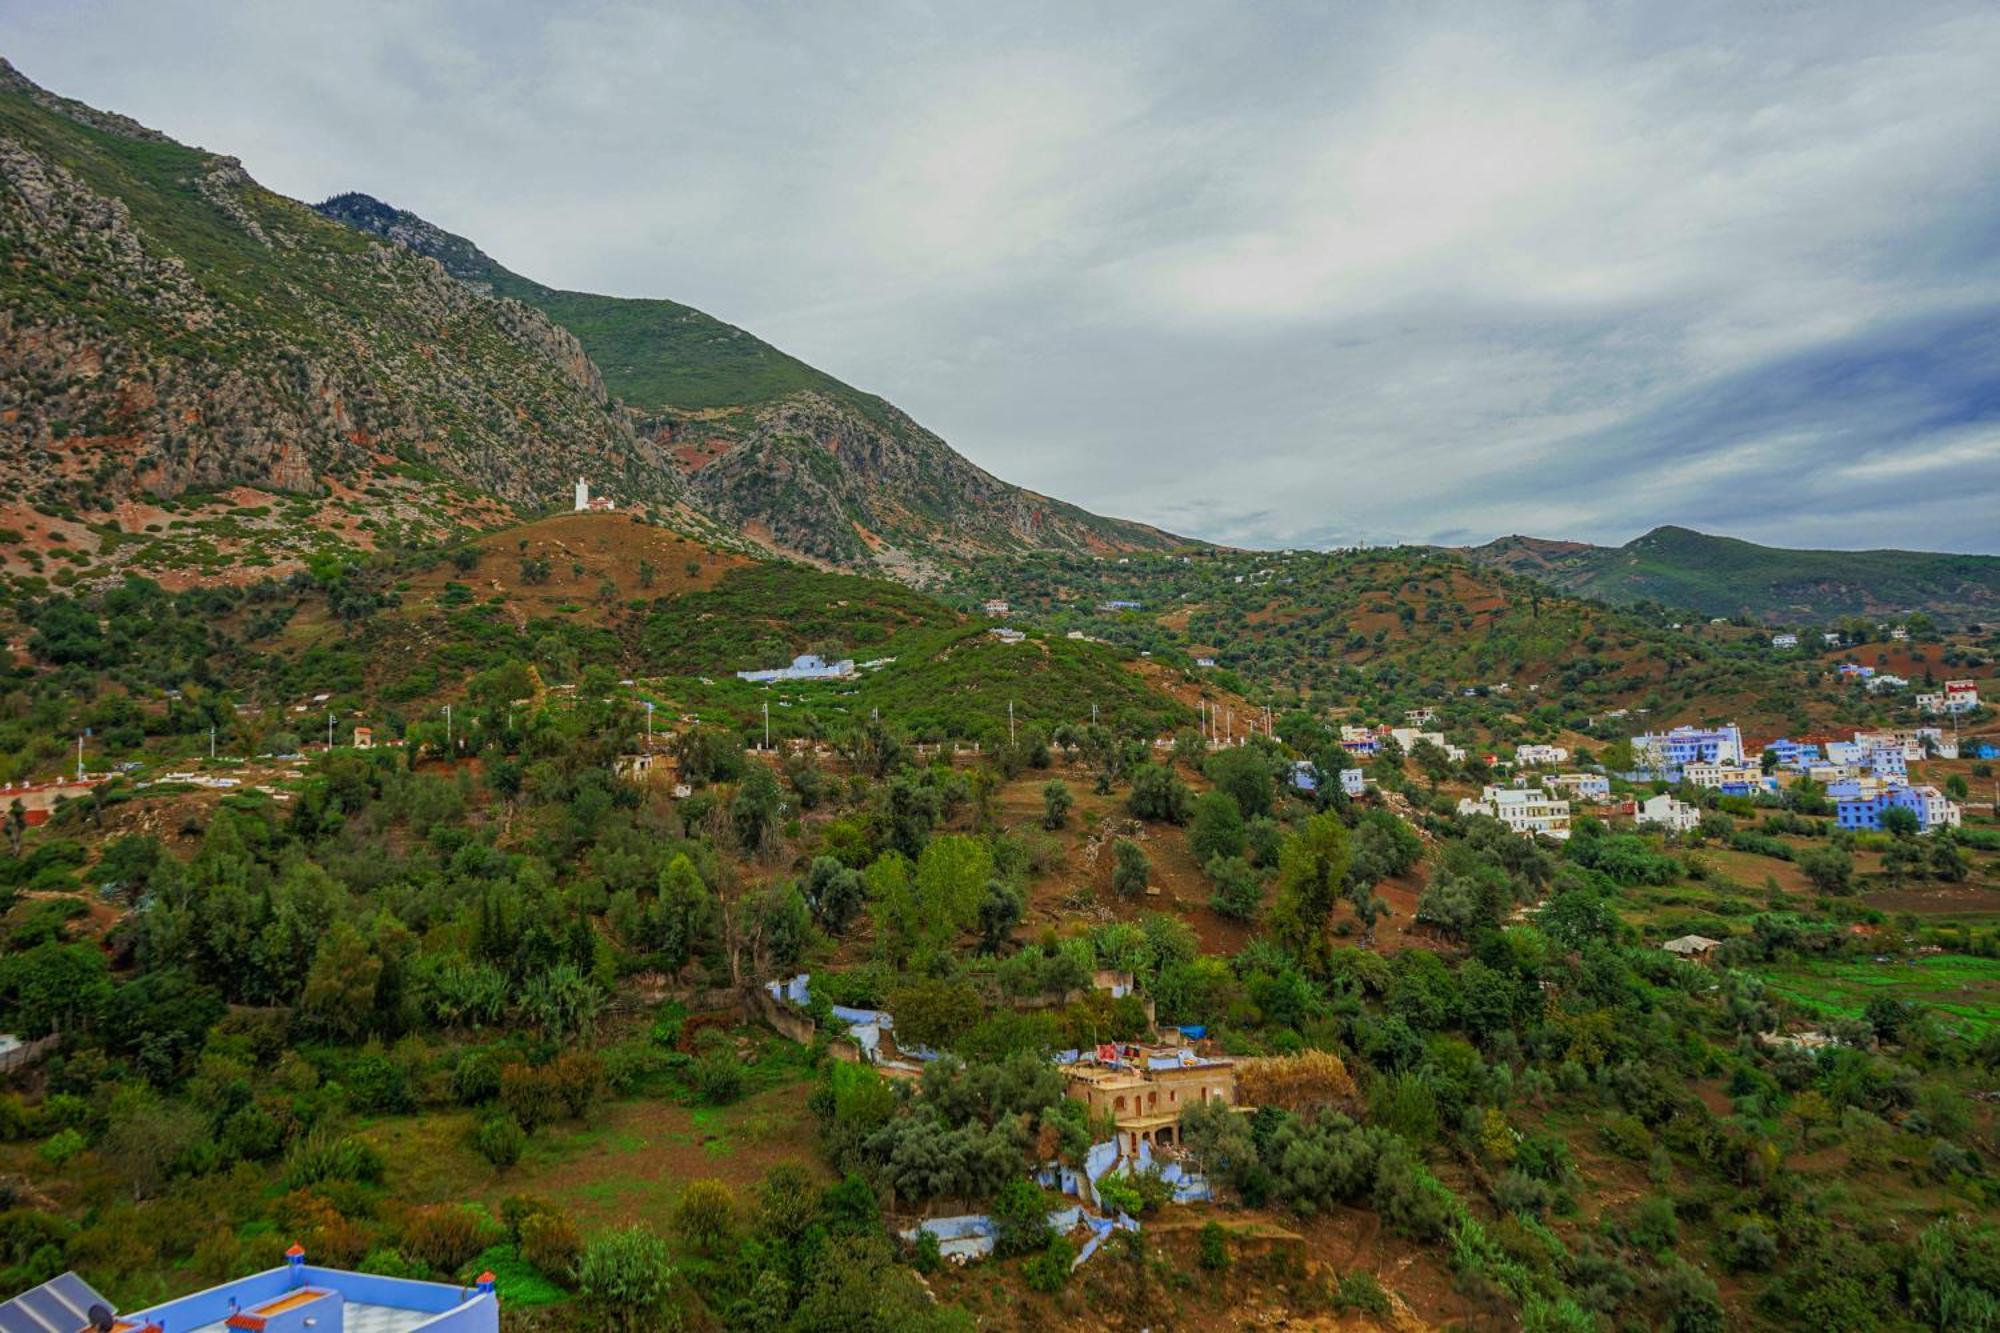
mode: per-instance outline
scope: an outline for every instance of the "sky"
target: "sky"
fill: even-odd
[[[1782,545],[2000,551],[2000,9],[1991,3],[1293,3],[629,4],[512,0],[230,4],[168,0],[0,0],[0,52],[42,85],[240,159],[262,184],[304,200],[359,189],[467,236],[511,269],[555,286],[691,303],[895,403],[996,475],[1054,496],[1205,539],[1260,547],[1482,541],[1510,533],[1617,543],[1665,522]]]

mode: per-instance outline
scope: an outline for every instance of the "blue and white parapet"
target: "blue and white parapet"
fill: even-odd
[[[737,678],[755,683],[843,679],[856,674],[856,666],[852,658],[830,663],[816,654],[800,654],[787,667],[736,672]]]
[[[470,1333],[499,1333],[499,1307],[492,1273],[486,1273],[472,1286],[387,1277],[306,1265],[303,1250],[293,1245],[284,1267],[271,1269],[118,1318],[114,1328],[129,1333],[306,1333]]]

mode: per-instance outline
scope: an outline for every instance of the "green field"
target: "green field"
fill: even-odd
[[[1945,954],[1910,960],[1800,963],[1760,971],[1772,993],[1803,1008],[1830,1017],[1859,1017],[1871,1000],[1884,996],[1918,1005],[1971,1034],[1982,1034],[2000,1025],[2000,959]]]

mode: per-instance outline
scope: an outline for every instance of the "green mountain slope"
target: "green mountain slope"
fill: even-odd
[[[90,512],[145,494],[168,496],[241,484],[310,495],[366,491],[385,467],[413,471],[518,505],[559,503],[582,472],[634,499],[673,502],[682,491],[677,475],[611,401],[578,340],[535,308],[458,284],[412,253],[371,241],[257,185],[234,160],[180,145],[148,129],[46,93],[0,61],[0,342],[0,473],[16,502]]]
[[[533,305],[575,335],[603,374],[608,389],[626,405],[639,432],[662,447],[686,471],[689,494],[711,514],[777,549],[839,566],[877,569],[921,581],[970,556],[1031,549],[1113,552],[1170,548],[1182,540],[1144,525],[1102,517],[996,479],[880,397],[859,391],[733,326],[676,302],[555,290],[509,271],[468,240],[364,194],[347,193],[317,204],[319,213],[432,258],[462,282]]]
[[[2000,557],[1889,550],[1850,551],[1781,549],[1664,525],[1618,548],[1509,536],[1464,552],[1476,561],[1547,582],[1564,590],[1624,605],[1649,601],[1715,616],[1744,616],[1773,623],[1925,612],[1951,620],[1980,620],[2000,612]]]
[[[434,258],[454,277],[537,307],[577,336],[602,373],[608,390],[624,403],[647,412],[753,407],[804,391],[820,392],[873,415],[885,415],[886,405],[741,330],[693,308],[669,300],[624,298],[554,289],[509,271],[468,240],[365,194],[351,192],[331,197],[314,207],[320,214]]]

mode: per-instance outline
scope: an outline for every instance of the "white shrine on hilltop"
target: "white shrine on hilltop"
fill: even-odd
[[[579,476],[575,481],[574,504],[574,512],[605,512],[615,510],[615,503],[607,497],[591,497],[588,481]]]

